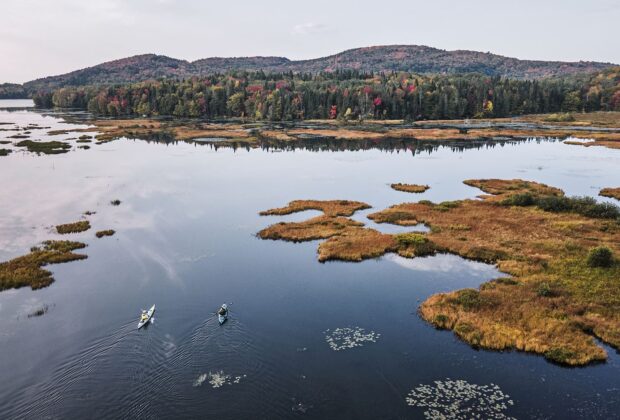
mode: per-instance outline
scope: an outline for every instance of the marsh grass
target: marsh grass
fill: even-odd
[[[284,208],[270,210],[261,214],[286,214],[308,208],[323,209],[327,214],[302,222],[274,224],[258,233],[260,238],[296,241],[322,239],[318,251],[320,261],[335,259],[354,261],[378,257],[388,252],[395,252],[405,257],[412,257],[440,252],[449,252],[470,259],[496,264],[499,269],[510,276],[482,284],[479,288],[432,295],[420,307],[420,316],[437,327],[452,329],[457,336],[473,346],[491,349],[514,349],[541,354],[554,363],[579,365],[606,360],[606,351],[597,344],[592,335],[616,347],[620,347],[620,263],[605,257],[606,251],[594,251],[605,263],[588,264],[590,249],[606,246],[613,255],[620,249],[620,226],[614,218],[614,207],[602,206],[590,199],[564,197],[562,190],[534,182],[519,180],[468,180],[468,184],[482,188],[487,193],[482,200],[464,200],[439,203],[424,202],[400,204],[367,216],[378,223],[391,223],[405,226],[419,222],[430,226],[430,233],[383,234],[339,214],[352,214],[353,210],[346,201],[319,202],[299,200]]]
[[[547,122],[572,122],[576,121],[575,117],[570,113],[557,113],[553,114],[550,114],[545,117],[544,116],[544,121]]]
[[[424,256],[433,255],[439,251],[441,251],[438,246],[428,239],[426,235],[418,233],[403,233],[394,235],[394,238],[398,244],[398,254],[404,257],[410,258]]]
[[[0,148],[0,156],[8,156],[8,154],[12,153],[12,149]]]
[[[95,233],[97,234],[95,234],[97,238],[101,238],[107,236],[111,236],[115,234],[115,230],[109,229],[107,230],[102,230]]]
[[[520,193],[508,197],[502,200],[500,203],[504,205],[525,207],[530,206],[535,206],[545,211],[560,213],[561,212],[573,212],[590,218],[609,219],[615,219],[620,221],[620,207],[610,203],[599,203],[594,199],[590,197],[576,197],[554,196],[544,195],[540,196],[529,193]]]
[[[614,199],[620,200],[620,188],[604,188],[600,191],[599,195],[611,198],[616,198]]]
[[[45,241],[41,246],[31,248],[30,253],[5,262],[0,263],[0,290],[30,286],[33,290],[45,287],[51,284],[54,280],[50,271],[41,268],[49,264],[55,264],[84,259],[88,257],[86,255],[73,253],[72,251],[87,247],[84,243],[69,241]]]
[[[404,192],[413,193],[422,193],[431,188],[427,185],[412,184],[394,183],[395,184],[391,184],[391,188],[395,190]]]
[[[64,234],[77,233],[85,231],[91,228],[89,220],[80,221],[66,224],[56,225],[56,229],[59,234]]]
[[[405,203],[368,216],[377,223],[388,222],[399,224],[403,221],[415,219],[430,226],[432,230],[425,236],[447,252],[455,253],[466,258],[495,263],[500,270],[515,277],[485,282],[478,290],[437,294],[426,300],[420,307],[421,316],[439,328],[452,328],[459,337],[472,345],[493,349],[517,349],[541,354],[555,363],[579,365],[606,359],[605,351],[590,337],[594,335],[614,346],[620,347],[620,264],[609,260],[607,251],[596,251],[605,255],[603,267],[588,264],[588,254],[592,248],[606,246],[612,252],[618,252],[620,233],[614,210],[607,205],[601,206],[589,199],[564,197],[560,190],[541,184],[518,180],[470,180],[469,184],[479,186],[491,194],[480,200],[461,200],[457,206],[438,213],[432,203]],[[465,224],[467,229],[452,229]],[[537,205],[544,198],[542,209]]]
[[[316,210],[321,211],[327,216],[350,216],[356,211],[371,208],[368,204],[356,201],[340,200],[293,200],[285,207],[272,209],[260,212],[259,214],[263,216],[270,215],[286,215],[307,210]]]
[[[20,147],[25,147],[30,152],[41,154],[58,154],[67,153],[71,148],[70,144],[58,141],[41,142],[29,140],[25,140],[19,142],[14,145]]]

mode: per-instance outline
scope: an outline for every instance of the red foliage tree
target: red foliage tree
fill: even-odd
[[[332,105],[330,109],[329,116],[330,119],[336,119],[337,117],[337,109],[336,105]]]

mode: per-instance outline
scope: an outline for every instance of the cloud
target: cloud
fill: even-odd
[[[308,22],[306,23],[298,24],[293,27],[292,33],[296,35],[303,35],[321,32],[325,31],[328,27],[322,23]]]

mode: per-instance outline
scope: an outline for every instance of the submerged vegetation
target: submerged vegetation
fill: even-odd
[[[500,270],[512,276],[487,282],[478,289],[468,289],[431,296],[420,307],[420,316],[439,328],[451,329],[462,339],[474,346],[492,349],[515,349],[539,353],[555,363],[578,365],[606,359],[606,352],[592,339],[593,335],[616,347],[620,346],[620,265],[614,257],[620,250],[620,225],[617,206],[598,203],[590,199],[565,197],[561,190],[538,183],[520,180],[467,180],[467,184],[482,189],[486,194],[482,200],[463,200],[436,204],[428,201],[397,205],[368,216],[376,222],[409,226],[424,222],[432,229],[427,233],[383,234],[349,218],[332,212],[301,222],[275,224],[258,232],[260,238],[299,241],[327,239],[318,246],[319,261],[334,259],[357,261],[393,252],[409,258],[441,252],[450,252],[467,258],[496,264]],[[282,209],[275,209],[261,214],[284,214],[305,209],[300,205],[290,205]],[[314,208],[324,207],[315,203]]]
[[[59,234],[64,234],[77,233],[85,231],[91,228],[89,220],[80,221],[66,224],[56,225],[56,229]]]
[[[51,272],[42,268],[47,265],[79,260],[87,258],[86,255],[73,253],[72,251],[86,247],[85,243],[70,241],[45,241],[41,246],[32,248],[29,254],[24,255],[5,262],[0,263],[0,290],[30,286],[33,290],[45,287],[51,284],[54,280]]]
[[[426,191],[431,188],[427,185],[409,184],[397,183],[393,183],[395,184],[391,184],[391,188],[398,191],[413,193],[422,193]]]

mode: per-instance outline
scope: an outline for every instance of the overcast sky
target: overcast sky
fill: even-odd
[[[357,47],[392,44],[421,44],[449,50],[462,49],[485,51],[519,58],[574,61],[589,60],[620,63],[620,0],[467,0],[385,0],[381,1],[289,0],[216,1],[206,0],[0,0],[0,82],[24,82],[35,78],[62,73],[135,54],[154,53],[190,60],[212,56],[278,55],[296,59],[314,58]]]

